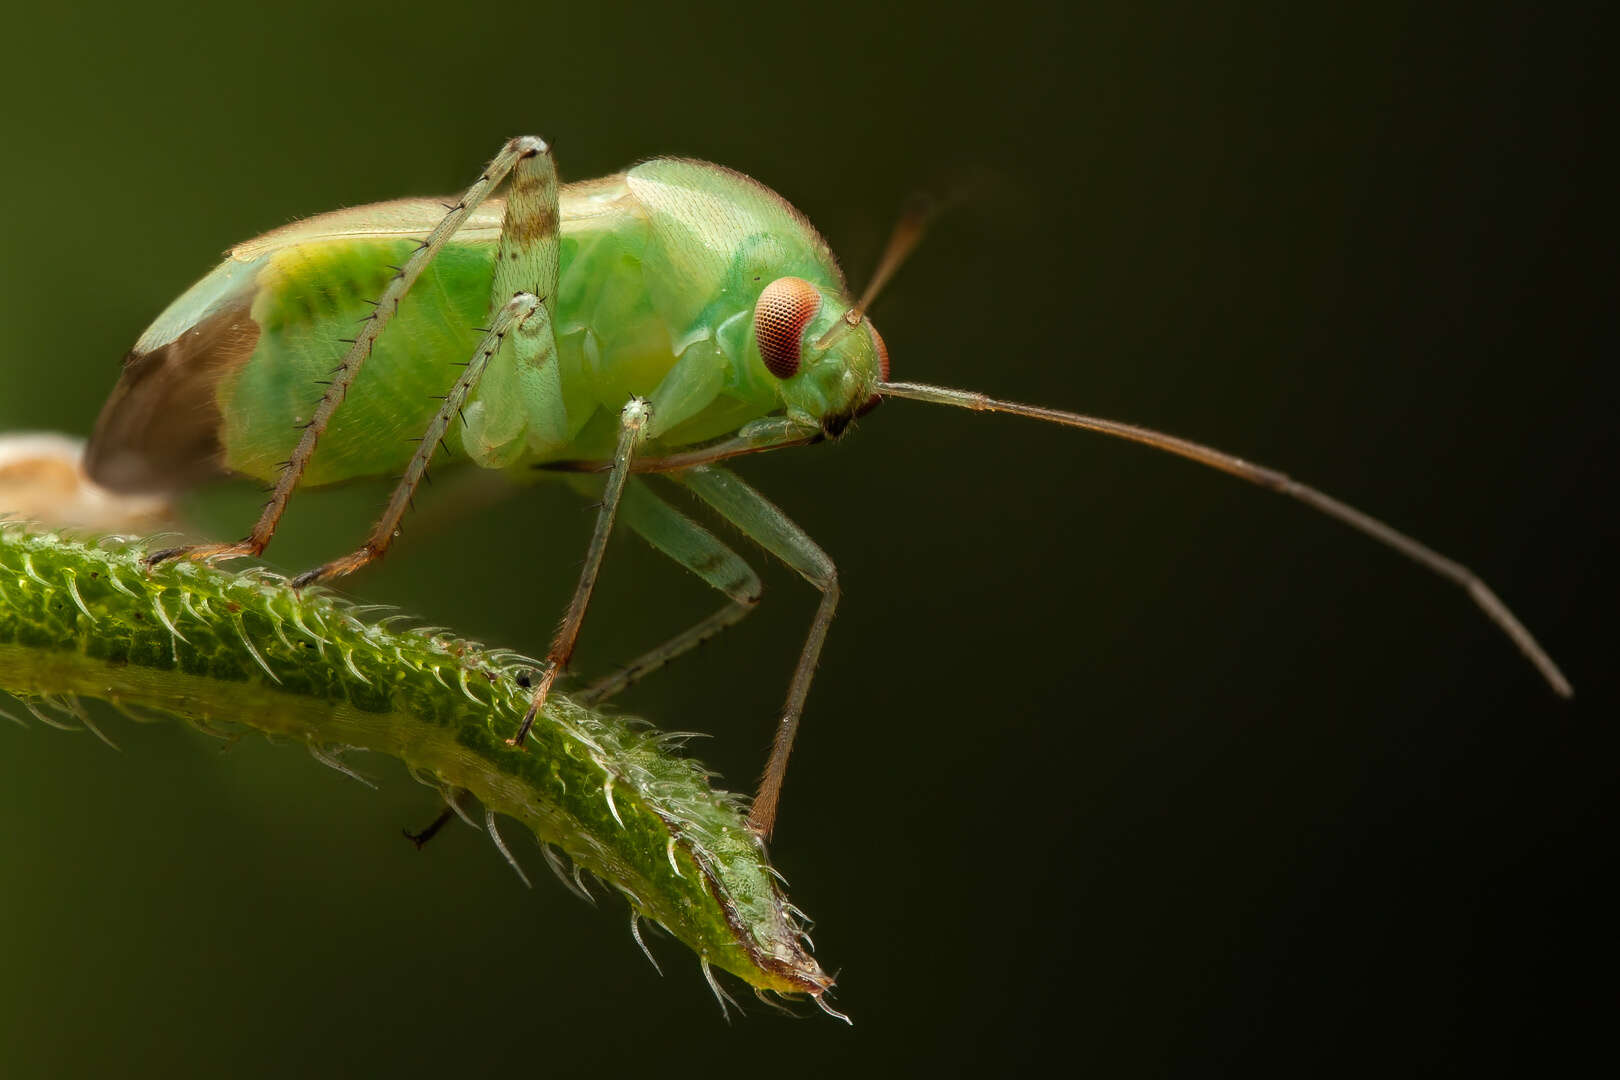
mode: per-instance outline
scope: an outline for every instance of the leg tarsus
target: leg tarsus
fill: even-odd
[[[447,806],[429,825],[417,832],[413,832],[407,828],[402,830],[404,837],[412,842],[417,850],[421,850],[455,815],[455,811]]]
[[[506,744],[520,749],[524,748],[527,737],[547,697],[558,672],[558,665],[552,662],[544,671],[531,696],[530,704],[518,729],[514,736],[506,740]]]
[[[330,561],[296,576],[290,582],[291,588],[298,589],[335,577],[348,575],[381,558],[383,552],[374,548],[369,541],[365,546],[350,554]]]
[[[215,543],[179,546],[160,550],[146,555],[143,561],[148,570],[164,562],[181,559],[212,562],[245,557],[258,557],[264,549],[252,537],[232,543]]]

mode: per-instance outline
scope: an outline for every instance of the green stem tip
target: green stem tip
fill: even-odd
[[[637,720],[592,711],[553,693],[523,750],[505,745],[524,715],[531,661],[429,628],[393,629],[323,590],[292,591],[284,580],[259,568],[235,575],[186,561],[146,568],[139,544],[117,538],[88,542],[0,523],[0,687],[46,723],[95,726],[79,699],[99,698],[132,715],[155,710],[211,731],[248,729],[303,740],[319,760],[341,768],[341,753],[358,748],[397,757],[419,778],[453,799],[468,791],[485,806],[492,835],[496,813],[516,819],[533,831],[554,869],[563,869],[557,850],[626,896],[634,928],[641,917],[655,921],[697,953],[704,968],[720,967],[762,991],[811,995],[819,1006],[832,983],[809,953],[801,914],[784,898],[761,841],[746,827],[741,797],[711,788],[707,771],[676,753],[683,737],[660,733]]]

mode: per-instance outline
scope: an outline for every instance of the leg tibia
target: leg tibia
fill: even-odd
[[[627,484],[621,508],[624,521],[653,547],[738,603],[750,605],[758,601],[762,588],[760,580],[748,563],[706,529],[672,507],[652,491],[644,480],[634,478]]]
[[[651,417],[650,409],[646,400],[632,397],[621,412],[619,438],[613,463],[609,471],[596,523],[574,595],[565,613],[547,657],[547,663],[532,694],[530,705],[515,736],[507,741],[509,745],[522,746],[556,679],[571,657],[599,572],[608,537],[611,532],[626,485],[635,451],[642,440]]]
[[[749,816],[749,824],[757,833],[768,836],[774,826],[782,783],[807,694],[840,595],[836,567],[822,549],[777,507],[734,474],[718,467],[706,466],[679,473],[676,477],[741,531],[798,572],[823,594],[795,670],[773,741],[773,747]]]

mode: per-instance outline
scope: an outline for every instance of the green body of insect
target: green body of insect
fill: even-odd
[[[527,465],[562,459],[609,459],[617,439],[620,409],[632,395],[650,400],[653,419],[640,455],[651,456],[732,433],[750,420],[788,410],[810,428],[838,428],[871,394],[880,374],[875,336],[851,333],[794,379],[777,378],[762,361],[752,318],[762,289],[782,277],[809,282],[823,300],[807,331],[819,336],[852,306],[837,262],[808,221],[777,195],[746,176],[713,164],[661,158],[618,175],[561,188],[560,275],[554,301],[556,364],[521,366],[505,353],[492,363],[445,441],[483,466]],[[273,481],[290,448],[289,432],[309,418],[317,385],[328,373],[387,282],[446,211],[433,200],[405,200],[330,213],[294,224],[233,248],[220,266],[176,300],[140,338],[95,439],[90,469],[111,487],[169,490],[178,478],[217,468]],[[429,265],[347,396],[304,475],[306,485],[401,472],[414,449],[404,436],[425,430],[448,384],[448,364],[465,359],[484,320],[505,206],[492,198],[472,215]],[[174,415],[177,389],[197,399],[188,414]]]
[[[665,472],[822,593],[789,689],[749,825],[768,835],[800,714],[840,594],[835,566],[779,509],[718,463],[732,456],[839,437],[854,417],[885,396],[1019,415],[1125,438],[1206,464],[1308,503],[1458,584],[1502,627],[1560,694],[1571,690],[1554,663],[1480,579],[1461,566],[1362,513],[1284,475],[1199,444],[1127,424],[945,388],[889,381],[887,350],[863,310],[918,236],[916,221],[900,229],[864,297],[852,299],[828,247],[801,214],[764,186],[729,169],[680,159],[654,159],[609,178],[561,187],[545,141],[530,137],[509,141],[457,203],[403,201],[328,213],[233,248],[224,263],[170,306],[136,343],[86,453],[90,477],[117,490],[169,489],[222,470],[276,481],[274,494],[250,535],[240,542],[163,551],[151,557],[227,558],[262,553],[296,486],[380,474],[404,474],[364,547],[294,579],[295,586],[352,572],[385,552],[435,451],[442,446],[487,467],[554,466],[603,472],[597,521],[580,578],[514,742],[522,745],[575,641],[616,519],[728,597],[723,608],[579,696],[597,702],[740,620],[760,599],[755,571],[716,537],[659,498],[636,472]],[[504,203],[488,198],[505,181]]]

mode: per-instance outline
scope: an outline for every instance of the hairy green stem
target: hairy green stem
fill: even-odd
[[[703,768],[673,752],[681,737],[660,734],[638,721],[594,712],[553,694],[523,749],[506,746],[529,701],[525,658],[481,647],[432,628],[397,630],[362,620],[352,606],[320,590],[295,591],[262,570],[233,575],[186,562],[146,569],[135,546],[115,541],[92,544],[0,525],[0,688],[48,723],[91,721],[78,699],[97,698],[129,711],[157,710],[207,728],[248,729],[303,740],[322,761],[339,766],[342,752],[357,748],[396,756],[421,779],[448,794],[469,791],[492,813],[513,817],[532,830],[552,860],[554,847],[625,895],[634,916],[654,920],[712,964],[763,990],[812,994],[818,1004],[833,982],[807,953],[800,915],[783,897],[760,841],[747,829],[738,796],[713,789]]]

